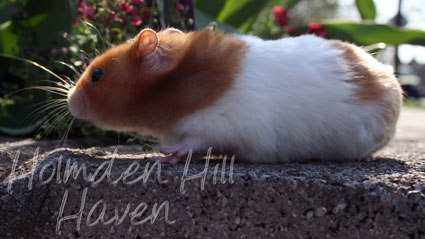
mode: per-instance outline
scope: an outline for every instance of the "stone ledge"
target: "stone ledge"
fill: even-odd
[[[13,193],[8,193],[7,180],[0,187],[0,231],[4,238],[256,238],[260,237],[279,238],[425,238],[425,162],[420,153],[409,158],[402,154],[403,147],[411,148],[411,144],[397,147],[400,152],[388,151],[393,157],[386,157],[385,151],[377,160],[367,163],[308,163],[273,165],[256,165],[235,163],[233,170],[233,183],[229,182],[230,163],[228,159],[225,171],[225,184],[221,183],[221,161],[211,161],[203,190],[200,178],[185,182],[185,194],[180,191],[184,165],[161,165],[160,179],[168,182],[160,184],[156,177],[156,167],[144,185],[143,180],[132,183],[127,182],[144,174],[144,168],[153,164],[132,147],[122,147],[114,157],[112,148],[93,148],[85,150],[71,149],[58,149],[47,153],[34,163],[36,167],[32,190],[27,189],[31,174],[20,175],[12,185]],[[112,181],[118,179],[133,164],[139,164],[140,168],[131,176],[120,180],[114,185],[105,178],[95,186],[79,175],[77,179],[70,178],[67,183],[58,182],[57,177],[62,180],[67,161],[87,166],[88,174],[94,174],[101,164],[110,162],[114,158],[110,176]],[[84,190],[86,194],[80,229],[77,231],[77,219],[63,221],[56,232],[58,216],[63,200],[64,204],[63,217],[79,213]],[[205,161],[194,161],[189,166],[187,175],[196,175],[204,169]],[[125,215],[122,222],[115,221],[105,225],[115,214],[116,207],[120,216]],[[94,223],[101,213],[103,202],[106,206],[103,222]],[[42,186],[38,178],[41,173],[45,181],[52,175],[52,181]],[[61,157],[60,177],[51,165],[58,165]],[[216,181],[214,185],[214,168],[218,164]],[[167,224],[165,210],[167,202],[169,206]],[[91,221],[86,221],[93,207]],[[151,212],[158,212],[155,222]],[[98,175],[104,174],[102,169]]]

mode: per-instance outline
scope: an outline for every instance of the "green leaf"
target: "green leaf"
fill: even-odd
[[[197,25],[197,29],[201,29],[208,25],[210,22],[215,21],[219,23],[218,27],[221,28],[220,24],[224,24],[236,28],[240,31],[245,33],[251,30],[252,26],[256,21],[258,16],[263,9],[270,8],[274,5],[282,5],[288,8],[291,8],[297,4],[300,0],[216,0],[212,1],[200,0],[195,0],[196,13],[195,18],[197,14],[199,19],[195,19],[195,24]]]
[[[224,0],[212,1],[198,0],[194,2],[197,9],[198,16],[208,17],[212,20],[222,24],[226,24],[234,27],[239,29],[239,31],[244,32],[249,31],[252,25],[255,21],[258,15],[264,7],[268,6],[269,2],[273,2],[276,0],[260,0],[262,1],[254,0]]]
[[[17,20],[14,18],[1,24],[2,20],[9,18],[18,11],[13,2],[0,8],[0,52],[12,55],[17,55],[19,52],[19,47],[18,43],[24,39],[34,39],[36,44],[33,46],[41,50],[48,50],[54,46],[66,44],[66,40],[60,35],[64,32],[70,32],[71,29],[72,19],[70,0],[28,0],[28,1],[23,10],[28,16],[22,20]]]
[[[259,1],[257,0],[227,0],[221,12],[217,17],[218,22],[226,23],[236,27],[243,32],[247,32],[255,21],[260,11],[270,2],[266,0]]]
[[[28,24],[36,38],[38,47],[42,50],[48,50],[54,44],[66,41],[61,36],[61,32],[71,32],[72,16],[71,5],[69,0],[30,0],[26,6],[25,9],[28,14],[28,18],[20,23],[23,24]]]
[[[196,7],[198,11],[202,11],[203,14],[207,15],[213,19],[216,19],[217,17],[220,13],[224,6],[226,2],[226,0],[216,0],[212,1],[200,0],[195,0],[194,2]]]
[[[356,0],[356,5],[360,14],[362,19],[367,20],[375,20],[376,16],[376,7],[374,1],[375,0]]]
[[[198,30],[202,30],[206,27],[211,23],[216,21],[215,19],[206,14],[199,10],[195,8],[195,12],[194,10],[195,16],[195,29]],[[224,32],[228,32],[235,33],[239,31],[235,28],[226,24],[222,23],[217,23],[217,27],[220,29],[226,31]]]
[[[389,25],[381,24],[362,23],[350,22],[336,22],[329,21],[321,23],[329,32],[329,38],[342,40],[355,43],[355,44],[364,46],[379,43],[385,43],[391,45],[409,44],[425,46],[425,31],[395,27]]]
[[[12,25],[11,21],[8,21],[0,25],[0,53],[2,53],[12,55],[17,55],[19,52],[19,46],[18,42],[19,38],[11,29],[12,29]]]

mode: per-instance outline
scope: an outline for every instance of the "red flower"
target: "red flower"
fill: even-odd
[[[282,27],[287,25],[289,23],[290,19],[289,13],[287,9],[286,9],[281,6],[276,5],[276,6],[273,7],[274,19],[277,24]]]
[[[94,12],[95,14],[93,7],[88,4],[82,4],[78,9],[78,11],[82,14],[82,18],[85,19],[95,20],[94,19]]]
[[[185,6],[181,3],[177,3],[176,8],[178,11],[183,11],[185,8]]]
[[[310,34],[314,34],[318,36],[326,38],[329,34],[329,33],[320,23],[314,22],[312,22],[308,24],[308,33]]]
[[[134,15],[130,17],[130,23],[135,26],[137,26],[141,24],[142,22],[142,21],[141,17],[137,15]]]
[[[127,15],[133,16],[137,15],[137,11],[135,7],[133,5],[129,5],[125,11]]]
[[[126,11],[129,5],[129,4],[123,1],[119,3],[119,5],[122,11]]]

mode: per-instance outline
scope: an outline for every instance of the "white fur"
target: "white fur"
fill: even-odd
[[[237,160],[252,162],[281,162],[313,159],[330,160],[350,160],[359,159],[373,153],[379,146],[373,137],[383,133],[389,126],[385,124],[379,104],[374,105],[358,104],[354,96],[354,85],[344,82],[350,78],[350,73],[341,56],[342,52],[323,39],[310,35],[293,38],[287,38],[275,41],[264,41],[254,36],[240,36],[249,47],[242,65],[242,70],[231,89],[212,106],[185,117],[177,123],[175,129],[166,140],[170,143],[188,144],[196,150],[206,151],[208,147],[213,147],[213,151],[235,152]]]

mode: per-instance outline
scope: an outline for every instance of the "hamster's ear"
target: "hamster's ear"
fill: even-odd
[[[144,29],[138,34],[136,42],[137,45],[136,54],[139,59],[142,59],[154,53],[157,49],[158,43],[159,41],[156,32],[150,29]]]
[[[141,61],[141,67],[147,72],[155,72],[166,69],[170,63],[170,59],[161,52],[159,45],[159,40],[156,32],[150,29],[144,29],[138,34],[136,41],[136,56],[140,63]]]

